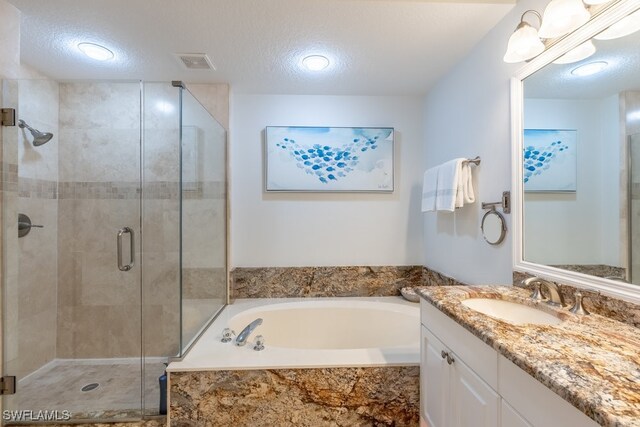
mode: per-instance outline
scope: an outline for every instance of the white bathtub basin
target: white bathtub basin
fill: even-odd
[[[405,301],[398,297],[341,297],[337,298],[293,298],[237,300],[225,308],[221,314],[203,334],[184,358],[169,365],[168,371],[183,371],[255,369],[356,367],[418,366],[420,356],[420,328],[419,305]],[[221,342],[223,328],[232,327],[238,335],[246,325],[258,317],[263,318],[263,323],[251,334],[246,345],[239,347],[230,342]],[[253,350],[256,335],[265,336],[265,348],[261,351]]]
[[[484,298],[473,298],[462,301],[463,305],[483,314],[515,324],[531,324],[554,325],[563,322],[560,318],[541,310],[526,305],[504,300]]]
[[[273,304],[247,310],[236,315],[229,320],[229,327],[238,333],[255,318],[263,318],[263,323],[251,335],[263,335],[268,346],[275,347],[303,349],[346,349],[385,348],[419,344],[419,311],[417,305],[413,308],[392,303],[356,301],[325,301],[315,300]]]

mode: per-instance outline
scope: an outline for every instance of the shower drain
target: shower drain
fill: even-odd
[[[99,387],[99,383],[91,383],[82,387],[81,390],[82,392],[86,392],[91,391]]]

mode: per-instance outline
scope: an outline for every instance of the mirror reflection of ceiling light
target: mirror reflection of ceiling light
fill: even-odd
[[[608,63],[604,61],[596,61],[579,66],[572,70],[571,73],[572,74],[580,77],[592,75],[600,72],[605,69],[608,65]]]
[[[580,0],[552,0],[546,7],[543,15],[542,24],[539,31],[540,38],[548,39],[563,36],[578,28],[587,22],[591,16],[585,7],[584,3]]]
[[[515,31],[511,36],[508,42],[507,51],[504,56],[503,61],[509,63],[515,63],[525,61],[538,55],[544,51],[545,47],[538,35],[538,30],[524,20],[526,14],[531,13],[535,14],[540,22],[541,20],[540,14],[533,10],[528,10],[523,13],[520,22]]]
[[[622,19],[594,37],[597,40],[609,40],[627,36],[640,30],[640,9]]]
[[[90,58],[100,61],[105,61],[114,58],[114,53],[106,47],[94,43],[84,42],[77,45],[78,49]]]
[[[554,61],[552,62],[555,64],[567,64],[580,61],[585,59],[591,56],[596,52],[596,48],[591,40],[588,41],[579,45]]]
[[[639,121],[640,123],[640,110],[634,110],[636,111],[631,111],[627,113],[627,120],[630,122]]]
[[[321,71],[329,66],[329,59],[324,56],[320,55],[311,55],[306,57],[302,60],[302,64],[310,71]]]

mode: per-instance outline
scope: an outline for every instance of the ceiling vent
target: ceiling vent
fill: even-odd
[[[191,70],[216,70],[210,59],[206,54],[200,53],[178,53],[174,55],[178,58],[178,59],[182,65]]]

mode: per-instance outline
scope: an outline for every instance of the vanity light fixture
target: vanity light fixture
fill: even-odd
[[[597,40],[610,40],[627,36],[640,30],[640,10],[635,12],[622,19],[594,37]]]
[[[319,71],[323,70],[329,66],[330,62],[328,58],[324,56],[320,55],[311,55],[303,58],[302,63],[309,71]]]
[[[588,76],[598,73],[605,69],[608,65],[608,63],[604,61],[596,61],[579,66],[572,70],[570,74],[581,77]]]
[[[591,15],[582,0],[552,0],[546,7],[542,18],[537,11],[528,10],[522,15],[520,23],[509,40],[506,53],[503,60],[508,63],[512,63],[526,61],[542,53],[546,48],[542,40],[556,38],[566,35],[589,21]],[[534,13],[539,19],[540,25],[537,31],[523,19],[527,13]],[[595,2],[604,0],[591,0]]]
[[[84,42],[77,45],[78,49],[84,53],[87,57],[100,61],[105,61],[114,58],[114,53],[106,47],[94,43]]]
[[[561,37],[571,32],[586,23],[592,17],[581,0],[552,0],[546,7],[544,12],[541,26],[539,32],[540,37],[546,39]]]
[[[595,5],[599,5],[607,3],[611,1],[612,0],[583,0],[585,4],[590,6]]]
[[[508,43],[507,50],[503,58],[504,62],[511,63],[515,63],[525,61],[538,55],[544,51],[545,47],[538,35],[538,30],[529,23],[525,21],[525,14],[530,13],[535,14],[541,25],[542,19],[539,13],[534,10],[527,10],[522,14],[520,22],[511,36]]]
[[[596,52],[596,48],[592,41],[588,40],[587,42],[581,44],[560,57],[552,62],[555,64],[567,64],[577,62],[585,59],[591,56]]]

